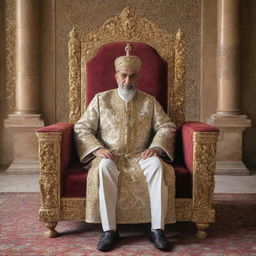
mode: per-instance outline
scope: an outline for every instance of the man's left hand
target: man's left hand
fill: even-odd
[[[157,156],[158,154],[157,150],[156,150],[152,148],[151,148],[149,149],[148,149],[144,151],[141,153],[141,157],[142,159],[146,159],[153,156]]]

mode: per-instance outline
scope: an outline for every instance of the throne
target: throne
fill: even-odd
[[[217,137],[219,133],[217,128],[198,122],[185,122],[185,53],[184,34],[179,30],[175,36],[160,29],[154,24],[148,20],[138,17],[132,9],[126,7],[120,15],[106,21],[101,28],[87,35],[81,36],[74,29],[70,32],[69,51],[69,103],[70,109],[69,118],[70,122],[54,124],[37,130],[39,145],[41,206],[39,212],[39,219],[47,226],[49,238],[59,235],[55,229],[57,222],[69,220],[85,221],[86,189],[87,174],[79,160],[77,155],[73,138],[74,123],[78,120],[86,107],[96,93],[114,88],[116,84],[114,80],[114,59],[119,56],[124,55],[124,47],[128,41],[132,46],[132,55],[136,55],[141,58],[143,62],[140,81],[138,89],[155,96],[160,103],[178,127],[176,137],[176,142],[173,167],[175,171],[176,181],[176,191],[175,208],[177,221],[192,221],[197,225],[197,238],[206,238],[206,228],[215,221],[215,212],[212,206],[212,199],[214,188],[214,179],[216,148]],[[104,77],[104,86],[101,85],[102,77]]]

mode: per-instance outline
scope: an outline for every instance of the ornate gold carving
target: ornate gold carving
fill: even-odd
[[[48,236],[46,237],[53,238],[55,237],[58,236],[59,233],[55,230],[56,225],[57,227],[57,222],[47,222],[46,221],[45,226],[48,230],[48,231],[44,233]]]
[[[70,38],[68,46],[69,52],[69,104],[70,108],[69,119],[72,122],[76,122],[81,115],[81,87],[80,83],[81,79],[81,68],[84,69],[82,68],[84,67],[80,67],[81,62],[80,41],[78,35],[74,27],[70,33]]]
[[[209,227],[209,224],[205,223],[196,223],[197,229],[198,229],[197,234],[196,233],[197,238],[201,239],[205,239],[207,236],[207,234],[205,230]]]
[[[85,219],[85,215],[86,199],[84,198],[62,198],[61,201],[61,219],[64,220],[77,220],[84,221]]]
[[[197,209],[193,211],[193,216],[192,218],[193,222],[206,223],[214,223],[215,221],[215,210],[213,209],[207,210],[201,209]]]
[[[81,209],[85,210],[84,209],[86,205],[86,201],[85,197],[83,198],[62,198],[61,201],[61,209],[65,211],[72,209],[72,210],[76,211],[80,211]]]
[[[179,198],[175,200],[176,219],[178,221],[191,221],[192,219],[192,199],[189,199]]]
[[[46,209],[42,208],[42,204],[41,207],[39,211],[39,220],[45,222],[59,221],[60,220],[59,213],[59,209]]]
[[[15,1],[11,0],[8,1],[6,1],[6,54],[5,58],[6,62],[6,85],[7,107],[7,111],[9,114],[15,111],[15,87],[16,75],[15,54]]]
[[[57,132],[51,133],[37,133],[39,140],[39,153],[40,173],[40,177],[39,181],[41,193],[41,207],[39,211],[40,220],[45,221],[54,221],[58,220],[59,216],[60,202],[60,149],[61,133]]]
[[[169,88],[169,99],[173,99],[168,101],[168,113],[173,117],[173,121],[174,119],[177,125],[185,121],[185,54],[184,33],[180,30],[179,30],[176,35],[175,45],[175,49],[174,76],[174,86],[173,90],[170,90],[170,85]]]
[[[204,209],[208,210],[212,209],[212,198],[214,190],[214,176],[216,161],[216,145],[218,134],[218,132],[211,132],[207,133],[201,132],[203,133],[194,133],[193,142],[194,142],[193,151],[193,210]]]
[[[184,72],[185,68],[184,41],[184,34],[179,30],[176,37],[173,35],[159,28],[152,22],[144,18],[138,17],[134,10],[128,7],[123,10],[119,16],[112,17],[103,24],[99,29],[88,34],[80,37],[74,32],[74,28],[71,32],[72,34],[69,44],[69,69],[71,73],[69,81],[70,93],[70,121],[74,122],[79,119],[83,110],[86,92],[86,83],[87,85],[85,65],[96,53],[100,46],[107,43],[121,41],[134,41],[147,43],[156,49],[160,55],[168,64],[168,83],[169,87],[168,98],[168,110],[173,108],[176,110],[168,113],[173,115],[172,118],[175,123],[177,117],[178,122],[184,119],[183,97],[185,97],[184,91],[185,85]],[[78,59],[81,52],[81,66]],[[176,63],[176,58],[178,59],[174,70],[174,63]],[[77,79],[81,77],[81,82]],[[175,93],[171,92],[175,89]],[[175,100],[177,96],[179,100]]]

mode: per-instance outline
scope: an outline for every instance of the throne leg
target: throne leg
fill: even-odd
[[[56,225],[57,227],[57,222],[45,222],[45,227],[48,229],[45,233],[46,236],[47,234],[47,237],[52,238],[56,237],[57,235],[58,237],[58,233],[55,229]]]
[[[196,223],[197,228],[197,232],[196,237],[200,239],[205,239],[207,236],[206,230],[209,226],[209,224],[207,223]]]

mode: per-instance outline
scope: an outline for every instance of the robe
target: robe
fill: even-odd
[[[101,223],[99,208],[99,180],[98,169],[101,158],[95,157],[92,153],[99,148],[105,148],[111,150],[115,158],[115,163],[119,171],[117,207],[116,218],[117,223],[147,223],[151,221],[150,204],[148,186],[145,178],[138,162],[143,151],[149,148],[156,147],[161,148],[164,156],[160,158],[162,164],[164,168],[164,175],[165,183],[168,187],[168,209],[166,215],[165,223],[173,223],[176,221],[175,214],[175,176],[173,168],[170,163],[173,159],[176,126],[175,126],[154,97],[138,90],[132,100],[128,102],[124,101],[119,95],[117,89],[113,89],[108,91],[96,94],[80,119],[75,125],[74,134],[78,155],[88,171],[86,193],[86,217],[85,221],[91,223]]]

